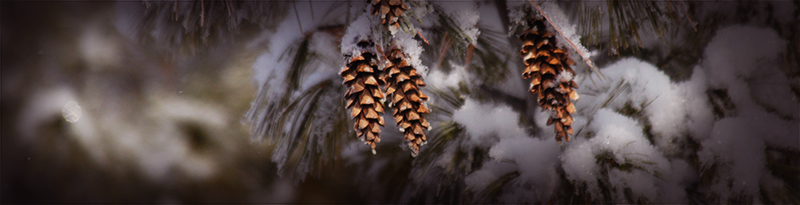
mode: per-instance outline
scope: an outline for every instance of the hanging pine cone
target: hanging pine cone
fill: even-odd
[[[384,85],[385,83],[379,72],[377,61],[377,56],[374,51],[374,43],[365,40],[359,42],[358,46],[365,50],[359,55],[346,58],[347,64],[339,74],[344,78],[343,83],[349,88],[345,95],[347,109],[352,108],[351,112],[351,116],[354,120],[354,128],[357,132],[357,137],[370,146],[374,154],[376,145],[380,140],[381,127],[385,124],[383,116],[384,108],[383,104],[385,96],[383,92],[379,87]]]
[[[549,110],[553,112],[547,122],[547,126],[555,124],[556,140],[560,143],[563,137],[570,141],[569,134],[573,134],[572,124],[573,120],[571,113],[577,112],[574,105],[569,98],[576,101],[579,97],[574,89],[578,86],[573,80],[575,73],[569,66],[576,64],[567,56],[566,51],[557,47],[555,35],[547,30],[545,23],[542,19],[536,19],[530,24],[532,28],[524,32],[519,38],[523,43],[520,54],[523,58],[526,68],[522,75],[524,79],[532,79],[530,86],[530,92],[537,95],[537,100],[540,107],[544,110]]]
[[[390,25],[396,28],[399,28],[399,19],[408,8],[406,4],[403,0],[372,0],[372,14],[381,16],[381,24],[386,25]]]
[[[404,132],[404,141],[407,142],[414,155],[418,153],[420,146],[426,144],[426,134],[423,132],[431,126],[424,115],[430,113],[429,109],[422,103],[429,98],[419,88],[424,87],[425,83],[414,67],[408,63],[405,56],[400,48],[395,46],[389,49],[386,53],[388,60],[385,65],[385,77],[387,82],[386,91],[391,100],[390,107],[394,108],[394,117],[400,131]]]

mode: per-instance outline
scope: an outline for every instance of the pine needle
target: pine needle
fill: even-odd
[[[467,56],[466,58],[464,68],[465,66],[465,70],[468,70],[470,62],[472,57],[473,51],[475,47],[474,44],[470,44],[468,48]]]
[[[694,22],[689,15],[682,1],[678,1],[679,4],[684,14],[687,18],[687,19],[694,30],[696,33],[697,31],[697,29]]]
[[[202,28],[204,25],[204,2],[205,1],[201,0],[201,26]]]
[[[430,45],[429,41],[417,30],[416,34],[417,32],[417,36],[418,35],[423,39],[426,44]]]
[[[439,50],[439,57],[437,60],[437,66],[435,67],[440,67],[449,49],[452,44],[449,37],[447,36],[448,32],[445,32],[443,39],[443,43],[441,46]]]

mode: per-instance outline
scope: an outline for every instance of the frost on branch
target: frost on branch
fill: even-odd
[[[329,27],[323,25],[320,18],[302,17],[304,18],[283,18],[276,30],[266,32],[262,37],[249,44],[259,44],[267,38],[267,50],[256,59],[253,68],[255,82],[258,86],[258,91],[245,117],[251,124],[251,141],[265,141],[276,146],[271,159],[277,164],[279,175],[303,180],[310,171],[319,173],[320,167],[328,163],[333,157],[339,138],[344,131],[342,124],[347,120],[344,115],[338,115],[344,111],[338,102],[343,93],[338,86],[337,72],[341,62],[341,55],[335,43],[340,36]],[[330,5],[329,3],[323,3],[311,8],[299,8],[297,12],[308,13]],[[341,18],[328,18],[326,23],[334,23],[344,20]],[[298,29],[302,23],[304,30]]]

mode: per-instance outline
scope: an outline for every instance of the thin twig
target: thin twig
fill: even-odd
[[[682,1],[678,1],[679,4],[682,9],[682,10],[684,14],[687,18],[687,19],[691,25],[695,32],[697,32],[697,28],[696,28],[695,24],[689,15]]]
[[[204,27],[204,0],[201,0],[201,27]]]
[[[531,0],[527,0],[532,4],[536,7],[536,8],[545,18],[556,30],[573,48],[584,60],[591,68],[596,69],[594,65],[590,59],[579,49],[577,47],[570,39],[565,36],[558,26],[555,24],[553,22],[543,11],[536,3]]]
[[[474,44],[470,44],[468,48],[467,56],[465,62],[465,70],[468,70],[472,56],[474,48],[475,48]]]
[[[445,58],[450,46],[451,46],[451,42],[446,32],[443,39],[443,43],[440,48],[439,51],[440,54],[438,60],[437,58],[437,62],[436,67],[440,67],[441,64],[444,59]]]
[[[423,39],[426,44],[430,45],[429,41],[417,30],[417,35],[418,35]]]

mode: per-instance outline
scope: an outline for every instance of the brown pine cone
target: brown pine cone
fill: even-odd
[[[408,8],[404,0],[371,0],[372,8],[372,14],[381,16],[381,24],[394,26],[395,28],[399,28],[399,19]]]
[[[389,105],[394,108],[394,117],[400,131],[404,132],[404,141],[407,142],[414,155],[418,153],[420,146],[426,144],[426,134],[423,132],[431,126],[424,115],[430,113],[430,110],[422,103],[429,98],[419,89],[426,85],[416,69],[409,64],[405,56],[400,48],[395,46],[389,49],[386,53],[388,60],[385,65],[385,77],[388,84],[385,91],[391,100]]]
[[[576,112],[575,107],[570,98],[576,101],[579,97],[574,89],[578,86],[573,80],[575,73],[569,66],[576,64],[567,55],[566,51],[557,47],[555,35],[547,30],[545,22],[541,19],[536,19],[530,24],[533,28],[524,32],[519,38],[523,43],[520,54],[523,58],[526,68],[522,75],[524,79],[532,79],[530,86],[530,92],[536,94],[539,106],[544,110],[551,110],[553,115],[547,120],[547,126],[555,124],[556,139],[559,143],[564,137],[567,141],[571,140],[569,134],[573,134],[572,124],[573,120],[570,114]]]
[[[374,154],[376,145],[380,140],[381,127],[385,124],[383,116],[384,108],[383,103],[385,96],[383,92],[379,87],[384,85],[385,83],[378,70],[377,57],[374,51],[374,43],[367,41],[362,41],[357,44],[365,50],[360,55],[347,58],[347,64],[339,74],[344,78],[343,83],[349,88],[345,95],[347,109],[352,108],[351,112],[351,116],[354,120],[354,128],[357,132],[357,137],[370,146]]]

